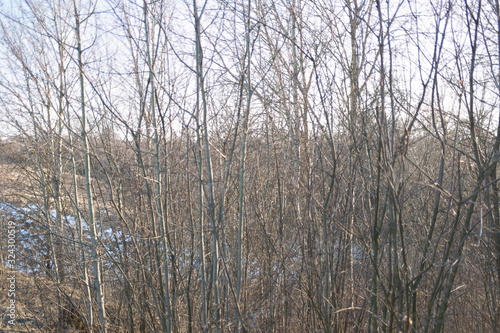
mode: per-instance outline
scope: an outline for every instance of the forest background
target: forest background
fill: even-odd
[[[498,332],[500,328],[500,220],[498,164],[500,157],[500,0],[455,0],[231,1],[25,0],[3,2],[0,7],[0,135],[1,284],[2,329],[32,332]],[[15,271],[15,297],[9,293],[8,275]],[[15,321],[7,305],[15,299]]]

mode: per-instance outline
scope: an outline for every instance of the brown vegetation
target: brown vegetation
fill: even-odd
[[[86,1],[28,1],[1,10],[0,100],[4,109],[0,147],[1,260],[6,264],[9,220],[16,222],[17,330],[52,332],[493,332],[500,331],[500,208],[497,167],[500,157],[500,65],[500,7],[497,1],[346,1],[339,3],[325,1],[147,2],[112,0],[96,4]]]

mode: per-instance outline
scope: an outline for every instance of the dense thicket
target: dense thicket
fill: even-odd
[[[4,3],[0,9],[1,174],[2,231],[14,220],[17,232],[18,330],[112,332],[493,332],[500,330],[500,214],[497,167],[500,157],[500,8],[498,0],[440,0],[250,1],[227,1],[25,0],[15,4]],[[2,232],[2,261],[7,255],[7,232]]]

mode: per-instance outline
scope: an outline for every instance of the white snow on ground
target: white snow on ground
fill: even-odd
[[[46,222],[47,216],[41,207],[33,204],[21,207],[5,202],[0,202],[0,219],[4,221],[16,221],[16,243],[18,247],[18,268],[20,271],[31,272],[34,270],[44,269],[44,253],[48,252],[45,237],[49,234],[50,230]],[[108,225],[98,226],[97,229],[101,244],[105,246],[107,254],[113,257],[120,254],[123,250],[124,246],[123,241],[129,242],[133,239],[131,235],[120,230],[116,230]],[[71,239],[77,237],[77,229],[78,221],[76,216],[72,215],[62,216],[63,228],[68,232],[64,234],[65,240],[71,242]],[[88,244],[90,245],[89,227],[85,219],[82,218],[81,221],[84,234]],[[55,223],[58,217],[56,210],[52,209],[48,213],[48,217]],[[101,213],[109,217],[113,216],[112,212],[105,211]],[[88,246],[86,250],[91,250]]]

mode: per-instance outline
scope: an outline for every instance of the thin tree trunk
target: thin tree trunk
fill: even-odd
[[[153,59],[151,54],[150,41],[148,22],[148,13],[147,2],[144,0],[143,5],[146,44],[146,54],[149,73],[149,81],[151,89],[150,98],[151,119],[153,126],[154,155],[155,171],[155,187],[156,207],[158,216],[158,220],[161,230],[161,254],[162,259],[159,264],[163,266],[163,284],[164,300],[161,301],[164,303],[166,314],[161,316],[163,318],[164,332],[171,333],[172,317],[170,294],[169,263],[167,244],[167,229],[162,197],[162,182],[163,184],[160,157],[160,146],[158,130],[158,118],[156,115],[156,92],[155,77]]]
[[[69,142],[70,156],[72,174],[73,202],[76,216],[78,240],[78,246],[80,250],[81,270],[82,268],[86,309],[87,309],[86,318],[86,322],[89,333],[93,333],[94,329],[94,319],[92,301],[91,287],[89,280],[87,262],[87,258],[85,250],[86,242],[84,238],[82,222],[82,218],[80,210],[80,197],[78,189],[77,172],[77,167],[75,159],[73,137],[70,116],[68,112],[67,119],[67,125],[70,133],[68,138]]]
[[[213,298],[213,303],[214,307],[213,312],[215,328],[216,332],[221,333],[219,292],[218,281],[218,276],[219,266],[218,259],[219,228],[215,216],[215,208],[212,165],[210,149],[208,123],[208,109],[206,93],[204,82],[204,74],[203,57],[201,41],[201,26],[200,21],[201,15],[198,10],[197,1],[193,0],[193,5],[195,25],[196,61],[197,87],[198,94],[201,94],[201,105],[197,105],[202,111],[202,140],[205,156],[205,165],[207,177],[208,211],[209,218],[211,222],[212,234],[212,242],[211,257],[212,261],[211,274],[211,278]]]
[[[236,293],[236,303],[235,316],[236,320],[235,325],[235,333],[239,332],[240,325],[244,327],[244,322],[242,317],[241,308],[242,273],[242,265],[243,249],[242,245],[244,225],[245,203],[244,197],[245,193],[245,174],[246,160],[247,138],[249,117],[252,97],[251,68],[251,51],[250,34],[252,30],[251,27],[250,15],[251,9],[251,1],[248,0],[247,5],[245,32],[245,44],[246,66],[246,89],[247,97],[243,120],[242,136],[240,150],[241,155],[240,158],[239,181],[238,192],[238,222],[236,242],[237,252],[237,258],[236,262],[237,270]]]
[[[92,272],[94,283],[94,287],[96,294],[96,299],[99,315],[101,333],[106,333],[107,329],[104,290],[101,278],[100,258],[98,248],[97,227],[94,214],[94,207],[91,180],[90,149],[88,140],[87,125],[87,119],[84,82],[84,72],[82,56],[83,52],[81,42],[80,17],[76,6],[76,2],[73,2],[74,7],[75,25],[75,29],[77,44],[77,57],[79,71],[80,91],[81,123],[82,131],[81,136],[84,153],[84,163],[85,185],[87,201],[88,219],[91,241]]]

